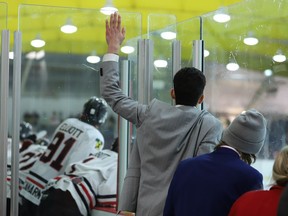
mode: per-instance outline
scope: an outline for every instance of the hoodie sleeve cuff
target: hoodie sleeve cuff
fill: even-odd
[[[109,61],[113,61],[118,62],[119,60],[119,55],[111,53],[108,53],[103,56],[103,60],[102,61],[104,62]]]

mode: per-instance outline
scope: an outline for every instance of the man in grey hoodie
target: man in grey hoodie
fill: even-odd
[[[222,132],[222,126],[219,120],[206,111],[199,110],[196,106],[202,103],[204,97],[203,93],[206,83],[206,79],[203,73],[197,69],[192,67],[183,68],[177,72],[173,80],[174,88],[171,89],[171,97],[176,101],[176,106],[171,105],[154,99],[147,105],[141,104],[125,95],[119,87],[119,72],[118,55],[120,46],[125,38],[125,30],[121,25],[121,16],[115,13],[110,16],[110,20],[106,20],[106,39],[108,46],[107,54],[104,55],[101,70],[101,75],[100,86],[102,96],[116,113],[134,124],[137,128],[136,141],[132,148],[131,156],[123,187],[120,196],[119,211],[124,211],[135,212],[137,216],[158,216],[162,215],[169,185],[175,170],[179,162],[184,159],[213,151],[214,146],[219,142]]]

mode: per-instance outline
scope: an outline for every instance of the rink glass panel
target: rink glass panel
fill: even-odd
[[[0,2],[0,38],[1,48],[2,46],[2,31],[7,29],[7,4],[2,2]],[[0,60],[0,65],[2,65],[2,63]],[[13,48],[14,47],[11,47],[11,51]],[[1,100],[2,102],[2,99]]]
[[[101,61],[103,56],[107,50],[105,35],[105,20],[110,17],[99,12],[100,10],[55,7],[50,7],[34,5],[26,5],[24,4],[19,6],[19,29],[22,33],[22,54],[21,106],[20,121],[25,121],[31,123],[35,132],[47,131],[47,138],[51,138],[52,135],[57,126],[64,120],[71,117],[78,117],[82,110],[84,103],[92,96],[100,97],[99,78],[100,63],[89,63],[86,58],[90,55],[96,55],[100,57]],[[105,123],[101,126],[100,130],[104,136],[105,142],[104,148],[110,148],[114,140],[118,135],[118,117],[108,106],[108,117]],[[140,34],[141,28],[141,17],[135,13],[121,13],[122,21],[129,30],[126,35],[126,39],[133,38]],[[76,33],[71,34],[66,34],[60,31],[61,26],[68,22],[72,22],[78,28]],[[46,43],[44,47],[38,48],[31,46],[30,41],[36,38],[44,39]],[[120,59],[127,59],[127,55],[120,52]],[[45,28],[39,33],[40,26]],[[83,41],[83,36],[87,39]]]
[[[256,163],[253,165],[263,174],[265,187],[269,186],[271,179],[273,160],[280,149],[287,144],[287,139],[288,124],[287,120],[288,108],[288,104],[286,99],[284,99],[288,92],[288,80],[287,61],[279,63],[271,58],[280,50],[287,55],[288,47],[287,41],[281,40],[276,38],[281,37],[281,30],[284,26],[283,25],[287,20],[288,1],[281,1],[255,0],[253,1],[246,1],[227,8],[221,9],[230,15],[231,21],[223,23],[218,23],[213,20],[213,16],[218,12],[212,12],[202,16],[203,20],[203,38],[205,42],[205,49],[209,51],[209,56],[205,58],[205,72],[207,79],[207,87],[205,93],[205,107],[222,121],[225,127],[240,113],[244,110],[254,108],[263,113],[267,120],[267,134],[263,148],[258,155]],[[248,36],[258,38],[258,44],[253,46],[244,44],[243,39]],[[226,68],[227,63],[238,63],[239,69],[232,72]]]
[[[150,14],[148,17],[148,24],[147,28],[148,30],[147,35],[147,39],[152,40],[153,42],[152,65],[153,63],[151,74],[153,78],[152,88],[153,88],[150,100],[153,98],[157,98],[166,102],[171,103],[170,93],[172,72],[172,41],[175,39],[165,39],[160,35],[166,32],[176,33],[175,22],[176,24],[176,18],[174,15],[166,14],[160,15],[162,14]],[[161,63],[165,64],[163,66],[159,65],[158,67],[156,62]]]
[[[8,57],[7,46],[10,44],[3,44],[8,42],[6,39],[9,39],[9,33],[7,29],[7,12],[8,8],[6,3],[0,1],[0,28],[1,58],[0,64],[1,68],[0,75],[1,73],[0,90],[0,95],[1,102],[0,113],[1,113],[0,117],[1,129],[0,127],[1,135],[0,159],[1,158],[0,164],[1,180],[0,191],[1,195],[0,202],[0,214],[4,214],[6,205],[6,176],[7,152],[8,145],[7,138],[7,127],[8,121],[7,123],[8,106],[7,102],[8,94],[8,82],[4,79],[8,79],[9,75],[8,71],[6,70],[8,66],[7,64],[9,60],[7,59]],[[5,63],[1,61],[5,56]],[[3,50],[7,50],[5,52],[2,53]],[[7,41],[1,41],[5,40]],[[3,38],[2,36],[3,33]]]
[[[153,69],[152,73],[153,79],[153,93],[151,99],[156,98],[166,102],[172,104],[173,102],[170,95],[170,89],[173,88],[173,58],[180,58],[181,67],[193,66],[193,40],[200,40],[200,18],[196,17],[182,22],[177,23],[177,19],[172,15],[159,15],[153,14],[149,16],[149,31],[147,37],[153,41]],[[181,48],[180,56],[173,56],[173,41],[179,41]],[[156,61],[159,60],[165,61],[168,65],[157,66]],[[176,37],[167,38],[163,36],[163,32],[167,37],[167,33],[174,33]],[[164,27],[162,26],[167,25]]]

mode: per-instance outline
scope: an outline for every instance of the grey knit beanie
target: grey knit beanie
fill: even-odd
[[[245,112],[244,112],[237,116],[227,128],[223,131],[222,140],[227,144],[244,153],[255,154],[259,152],[263,146],[266,134],[266,121],[264,117],[261,113],[254,109],[251,109]]]

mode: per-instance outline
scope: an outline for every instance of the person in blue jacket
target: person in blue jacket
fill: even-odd
[[[230,209],[235,200],[241,195],[246,192],[263,188],[263,176],[257,170],[249,165],[256,160],[255,154],[259,152],[263,145],[266,135],[266,121],[263,115],[255,109],[251,109],[237,116],[234,120],[224,131],[220,142],[215,148],[214,152],[191,158],[182,161],[177,168],[170,185],[164,209],[164,216],[223,216],[228,215]]]

